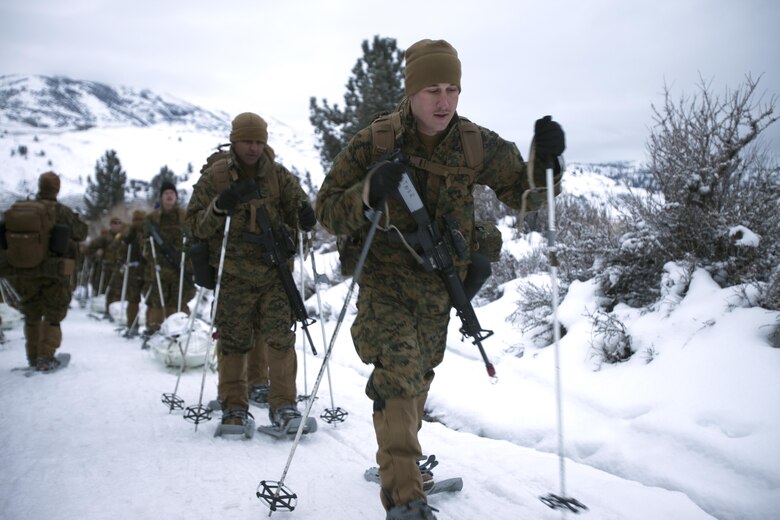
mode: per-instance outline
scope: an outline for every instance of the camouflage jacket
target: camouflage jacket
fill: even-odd
[[[407,171],[415,184],[430,218],[436,222],[443,235],[447,236],[445,217],[456,225],[472,252],[476,247],[473,189],[475,184],[485,185],[491,188],[502,202],[515,209],[522,208],[524,193],[528,192],[525,209],[529,211],[537,209],[544,200],[544,191],[531,192],[527,172],[527,166],[515,144],[503,139],[494,132],[479,126],[484,153],[482,166],[475,175],[466,173],[434,174],[407,164]],[[345,235],[368,227],[363,200],[364,181],[372,163],[377,159],[373,151],[372,127],[367,127],[358,133],[337,156],[321,187],[317,197],[316,212],[319,222],[330,232],[337,235]],[[402,138],[395,143],[405,155],[427,158],[431,162],[455,168],[467,165],[456,113],[445,135],[429,157],[425,146],[416,133],[414,119],[408,108],[408,102],[400,105],[402,127]],[[366,265],[368,272],[382,264],[384,270],[417,265],[414,258],[404,245],[390,238],[394,231],[379,231],[374,239]],[[388,216],[391,224],[403,232],[415,231],[416,224],[401,202],[391,196],[388,200]],[[469,255],[457,254],[452,244],[447,243],[457,267],[462,270],[469,262]]]
[[[155,275],[150,269],[154,269],[155,263],[154,256],[156,256],[156,264],[160,266],[160,276],[166,280],[178,280],[179,276],[182,248],[182,237],[189,234],[188,226],[184,222],[185,209],[176,207],[168,212],[158,209],[148,214],[144,222],[144,260],[149,271],[146,276],[148,281],[153,281]],[[156,229],[164,244],[159,244],[155,241],[155,250],[153,256],[151,248],[150,241]],[[185,262],[185,266],[189,264]]]
[[[290,237],[295,240],[295,231],[298,227],[298,210],[308,199],[297,178],[282,165],[274,161],[273,151],[267,147],[254,179],[262,198],[239,204],[231,219],[225,255],[224,272],[246,280],[257,281],[276,268],[264,264],[262,247],[244,239],[244,232],[259,233],[251,218],[253,212],[252,205],[266,207],[272,229],[277,230],[280,225],[284,225]],[[206,170],[195,185],[187,210],[187,220],[195,238],[209,241],[209,264],[218,269],[226,216],[215,212],[215,202],[221,190],[228,185],[218,187],[217,183],[227,174],[233,181],[245,178],[249,175],[240,168],[231,150],[230,157],[218,160]]]

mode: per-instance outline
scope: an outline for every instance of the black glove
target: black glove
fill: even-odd
[[[132,226],[128,234],[124,239],[124,243],[127,245],[133,244],[135,241],[137,237],[137,230],[133,227]]]
[[[545,116],[535,122],[534,133],[534,143],[537,158],[547,166],[550,162],[557,163],[556,158],[564,153],[565,147],[565,136],[560,124],[552,120],[551,116]]]
[[[259,193],[256,185],[253,179],[249,178],[233,183],[218,196],[215,205],[218,210],[226,212],[229,216],[234,213],[239,203],[243,203],[255,198],[259,198]]]
[[[302,230],[307,232],[314,228],[316,224],[316,219],[314,211],[311,205],[306,202],[299,210],[298,215],[298,219],[299,225]]]
[[[404,165],[398,162],[386,161],[382,161],[372,168],[368,195],[370,207],[376,207],[397,189],[405,169]]]

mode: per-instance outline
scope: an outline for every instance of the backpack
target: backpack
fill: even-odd
[[[15,202],[4,214],[4,244],[7,248],[7,261],[12,267],[21,268],[35,268],[42,264],[49,255],[50,249],[54,247],[53,253],[63,255],[67,246],[69,228],[63,225],[57,226],[57,233],[52,233],[56,223],[56,202],[39,200],[23,200]]]
[[[474,179],[483,168],[484,150],[481,133],[477,125],[467,119],[459,118],[458,123],[466,163],[466,167],[452,167],[431,162],[423,158],[414,156],[409,157],[409,164],[438,176],[444,176],[450,174],[467,174]],[[386,114],[382,114],[371,123],[372,145],[372,153],[375,159],[393,150],[403,131],[399,111]],[[362,230],[348,235],[338,235],[336,241],[343,276],[352,276],[362,248]],[[475,221],[476,236],[478,243],[477,249],[483,252],[489,251],[488,256],[491,262],[500,259],[500,251],[502,244],[500,232],[493,222]],[[483,239],[489,239],[483,248]]]

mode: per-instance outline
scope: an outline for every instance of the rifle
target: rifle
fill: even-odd
[[[278,232],[274,233],[266,208],[259,205],[256,210],[256,221],[262,234],[256,234],[249,232],[243,232],[243,240],[260,246],[262,251],[262,259],[265,264],[276,268],[296,320],[300,323],[308,340],[313,354],[318,355],[308,329],[316,320],[309,317],[301,296],[296,287],[290,270],[286,261],[295,254],[295,247],[284,226],[279,226]]]
[[[178,270],[179,265],[175,257],[175,251],[172,246],[166,243],[161,236],[158,228],[156,224],[152,223],[151,228],[151,235],[155,243],[159,246],[161,255],[171,267]]]
[[[461,321],[460,332],[466,337],[470,337],[478,348],[489,376],[495,379],[495,368],[489,361],[481,342],[493,335],[493,331],[482,328],[469,299],[465,292],[463,283],[455,269],[453,259],[436,222],[432,221],[425,208],[415,186],[408,173],[404,170],[395,195],[400,199],[412,216],[417,226],[417,230],[409,233],[403,233],[402,239],[408,243],[418,247],[416,258],[426,272],[438,271],[449,295],[451,303]],[[403,162],[403,156],[398,149],[387,158],[392,162]],[[466,245],[455,242],[456,247]]]

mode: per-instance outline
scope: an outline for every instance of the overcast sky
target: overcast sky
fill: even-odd
[[[395,38],[403,50],[421,38],[446,39],[457,48],[464,68],[459,113],[515,142],[525,155],[535,119],[549,113],[563,124],[568,143],[568,161],[646,160],[645,145],[652,121],[651,104],[660,104],[665,83],[676,97],[695,93],[701,77],[710,82],[716,94],[743,84],[746,74],[762,76],[759,89],[767,98],[780,94],[780,3],[776,0],[656,0],[639,2],[614,0],[451,0],[446,2],[415,0],[372,2],[365,0],[228,0],[221,2],[195,0],[0,0],[0,74],[55,74],[166,93],[211,109],[234,114],[251,110],[309,132],[309,98],[313,96],[343,105],[345,86],[355,62],[362,55],[361,42],[376,36]],[[768,135],[773,151],[780,152],[780,122]]]

